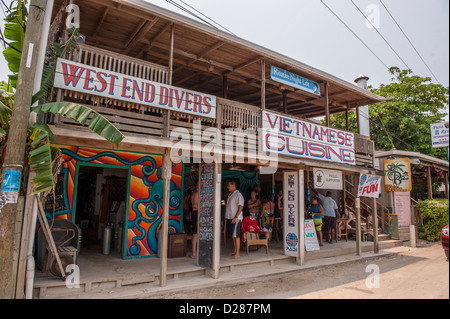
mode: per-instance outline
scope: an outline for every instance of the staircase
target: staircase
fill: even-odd
[[[373,241],[374,233],[374,225],[372,216],[373,208],[372,198],[360,197],[360,207],[361,233],[363,241],[369,240]],[[343,197],[340,201],[341,211],[346,208],[356,217],[355,200],[357,194],[358,176],[345,176],[344,181],[344,185]],[[385,217],[389,210],[377,201],[377,210],[378,222],[376,226],[378,229],[378,241],[390,240],[390,235],[385,233],[385,228],[386,224]],[[348,232],[356,235],[356,228],[352,228]]]

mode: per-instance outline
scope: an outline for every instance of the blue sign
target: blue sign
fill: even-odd
[[[21,172],[19,171],[5,170],[4,175],[2,187],[2,191],[5,192],[19,192],[20,182],[21,176]]]
[[[319,83],[313,81],[279,68],[272,66],[271,69],[271,80],[288,85],[320,96],[320,87]]]

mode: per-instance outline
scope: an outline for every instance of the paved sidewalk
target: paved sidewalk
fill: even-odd
[[[143,298],[156,299],[169,294],[187,292],[211,287],[218,288],[264,280],[270,277],[284,276],[288,273],[297,272],[325,267],[331,267],[335,265],[346,263],[350,263],[361,260],[372,260],[392,256],[410,250],[410,247],[402,246],[381,250],[378,254],[371,252],[363,253],[361,257],[354,254],[310,260],[307,260],[304,266],[300,266],[292,262],[287,262],[268,266],[264,264],[239,267],[230,271],[221,271],[219,279],[214,279],[205,275],[184,277],[167,280],[167,287],[159,287],[158,280],[152,283],[118,288],[109,288],[99,289],[93,292],[75,293],[68,297],[66,296],[62,298],[85,299],[139,299]]]

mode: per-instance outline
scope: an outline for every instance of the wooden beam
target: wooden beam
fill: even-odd
[[[170,22],[166,24],[151,40],[143,39],[140,41],[142,42],[149,45],[144,49],[142,49],[140,53],[138,55],[139,57],[142,53],[142,51],[146,52],[147,54],[151,55],[151,53],[150,51],[156,41],[164,35],[171,27],[173,23],[171,22]]]
[[[128,54],[131,49],[150,31],[159,20],[159,19],[160,18],[156,17],[151,21],[145,21],[141,22],[134,32],[129,41],[125,45],[126,49],[122,51],[122,54]]]
[[[265,110],[266,106],[266,99],[265,101],[266,95],[266,78],[265,74],[266,70],[266,63],[265,59],[262,59],[261,62],[261,109],[264,110]]]
[[[163,188],[163,209],[161,219],[162,217],[160,232],[163,232],[158,237],[161,241],[159,254],[160,258],[160,286],[165,287],[167,283],[167,261],[168,239],[168,227],[170,207],[170,191],[171,175],[172,165],[170,153],[170,149],[168,147],[164,153],[163,157],[162,176],[164,185]]]

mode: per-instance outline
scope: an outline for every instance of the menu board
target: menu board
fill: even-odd
[[[65,174],[58,174],[57,178],[57,182],[55,186],[54,192],[51,192],[45,199],[43,205],[45,212],[50,213],[54,213],[67,210],[64,193],[64,184]]]
[[[203,162],[200,166],[200,179],[199,177],[200,185],[199,203],[198,218],[198,263],[200,267],[212,268],[213,256],[213,246],[214,214],[214,163],[207,164]]]

